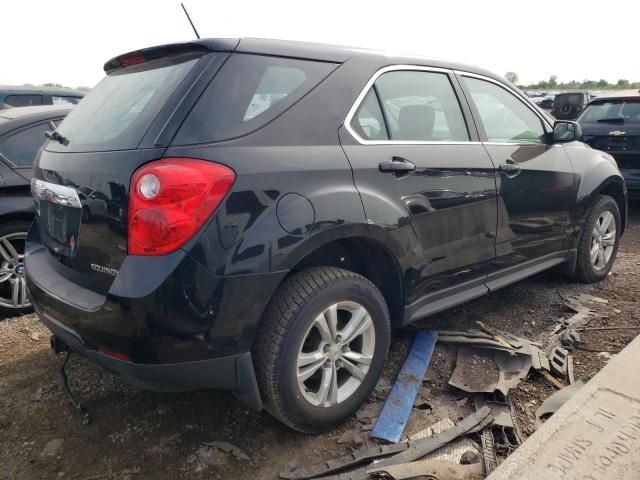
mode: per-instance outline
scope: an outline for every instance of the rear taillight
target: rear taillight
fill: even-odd
[[[128,254],[133,255],[163,255],[173,252],[187,242],[213,213],[229,190],[235,180],[235,173],[230,168],[213,162],[186,158],[165,158],[144,165],[134,173],[131,184],[128,217]]]

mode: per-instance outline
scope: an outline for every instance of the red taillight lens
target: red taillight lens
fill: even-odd
[[[230,168],[213,162],[186,158],[167,158],[145,164],[133,174],[131,185],[128,218],[128,254],[133,255],[164,255],[174,251],[186,243],[212,214],[231,187],[235,180],[235,173]]]

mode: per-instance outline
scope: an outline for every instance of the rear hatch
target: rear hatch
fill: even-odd
[[[584,141],[596,149],[610,153],[616,157],[621,168],[632,158],[636,168],[640,168],[640,164],[637,160],[640,155],[640,96],[634,97],[596,100],[590,103],[578,121],[581,125]]]
[[[129,186],[133,172],[143,164],[162,157],[168,142],[198,94],[197,87],[203,80],[203,72],[215,71],[228,55],[199,44],[178,44],[140,51],[117,57],[105,65],[106,76],[65,119],[56,131],[57,140],[50,140],[36,159],[32,186],[38,214],[37,225],[40,240],[48,249],[51,261],[58,272],[76,284],[103,294],[108,291],[127,253],[127,215]]]

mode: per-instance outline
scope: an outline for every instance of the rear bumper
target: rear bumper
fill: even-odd
[[[171,392],[207,389],[216,389],[231,390],[237,398],[253,409],[262,410],[262,402],[256,379],[250,352],[219,358],[188,362],[164,364],[139,364],[114,358],[92,348],[75,332],[41,311],[38,311],[40,318],[52,333],[70,347],[73,351],[85,356],[102,367],[118,375],[127,382],[142,389],[163,392]]]
[[[38,241],[37,229],[31,228],[25,250],[25,268],[29,296],[36,312],[52,332],[75,350],[107,369],[120,375],[127,381],[144,389],[170,391],[202,389],[228,389],[253,408],[261,408],[261,401],[256,382],[250,351],[260,318],[273,293],[287,272],[281,272],[223,277],[214,275],[186,252],[181,250],[162,257],[126,257],[108,291],[101,293],[75,282],[75,276]],[[101,351],[117,352],[130,361],[104,355]]]

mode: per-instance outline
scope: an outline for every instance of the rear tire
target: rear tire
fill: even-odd
[[[353,272],[331,267],[315,267],[297,273],[285,280],[274,295],[263,316],[253,349],[256,374],[265,407],[274,417],[295,430],[307,433],[317,433],[334,427],[350,417],[368,397],[376,384],[387,356],[390,338],[390,321],[386,303],[380,291],[367,279]]]
[[[593,283],[601,281],[608,275],[614,263],[619,245],[621,224],[621,218],[618,206],[612,197],[605,195],[599,195],[595,200],[589,210],[578,241],[577,262],[574,278],[583,283]]]

